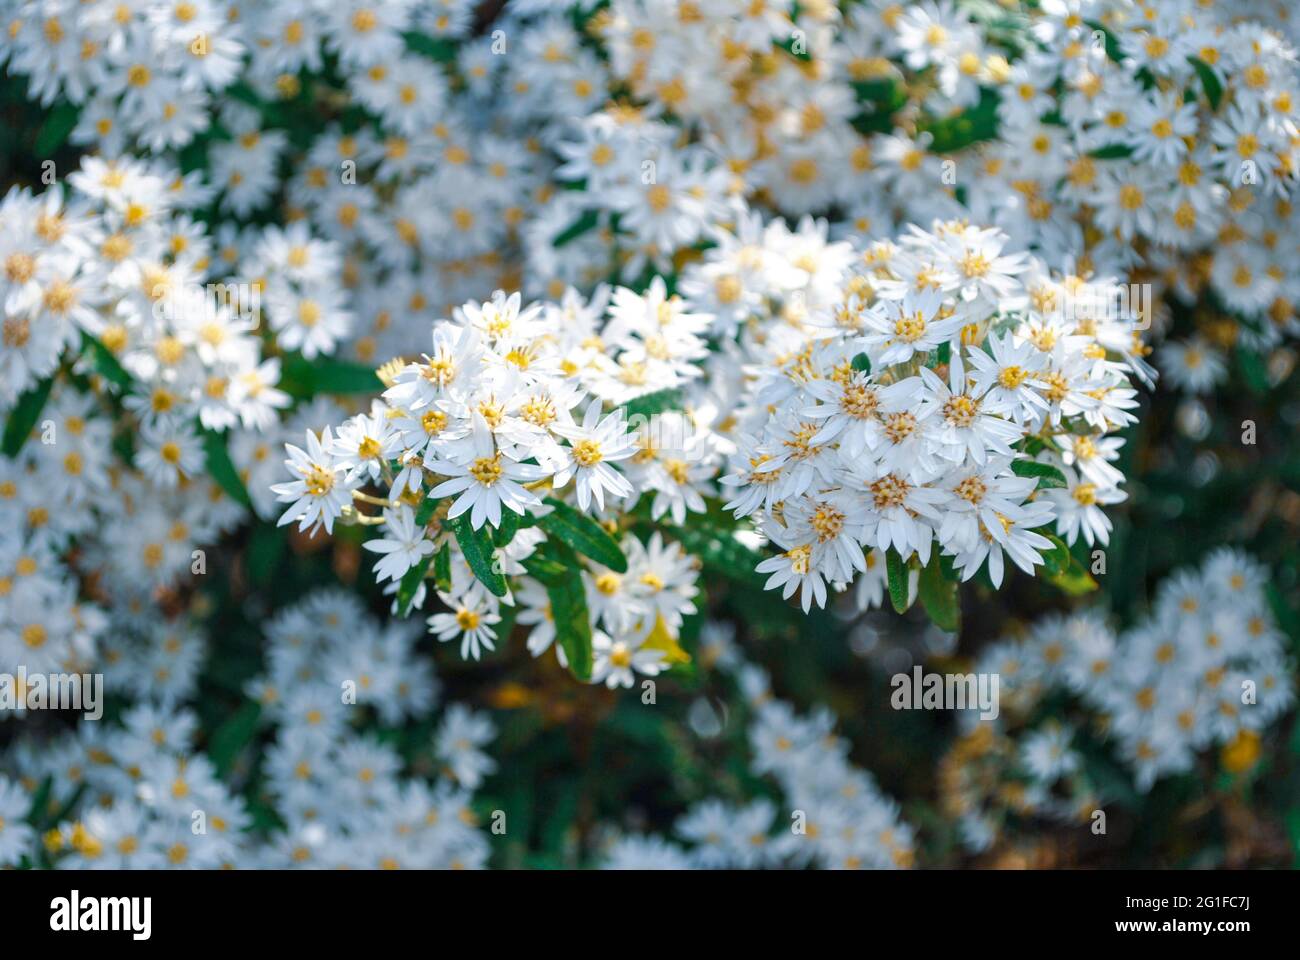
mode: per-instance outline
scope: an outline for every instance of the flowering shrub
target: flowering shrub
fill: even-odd
[[[757,3],[623,0],[0,1],[0,769],[0,864],[30,866],[888,866],[1008,863],[1289,863],[1300,849],[1289,722],[1300,580],[1296,362],[1297,61],[1286,5],[1094,0]],[[1002,714],[982,721],[891,709],[888,678],[922,665],[1001,678]],[[76,697],[105,693],[83,721],[32,719],[59,674]],[[1073,844],[1108,809],[1116,837]],[[1195,858],[1178,824],[1196,823]]]

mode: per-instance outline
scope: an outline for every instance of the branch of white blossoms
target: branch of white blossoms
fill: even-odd
[[[733,677],[748,713],[749,768],[756,777],[772,777],[780,787],[781,803],[760,797],[738,805],[713,797],[694,804],[674,825],[673,833],[688,844],[684,848],[658,835],[624,835],[610,842],[602,866],[606,869],[752,869],[790,866],[835,869],[879,869],[910,868],[916,860],[915,828],[902,818],[898,804],[881,792],[872,774],[849,762],[850,742],[835,733],[836,715],[824,706],[801,716],[789,702],[774,697],[768,672],[742,658],[728,624],[708,623],[701,632],[702,659],[713,662]]]
[[[960,827],[965,844],[976,852],[988,848],[1014,819],[1033,816],[1076,822],[1116,801],[1138,803],[1131,789],[1100,779],[1085,745],[1094,737],[1109,742],[1140,793],[1148,792],[1159,779],[1192,772],[1198,757],[1217,746],[1221,769],[1236,776],[1255,769],[1266,732],[1295,702],[1291,659],[1267,598],[1268,570],[1243,551],[1223,548],[1211,552],[1198,567],[1180,569],[1159,584],[1150,616],[1118,634],[1096,610],[1042,619],[1022,638],[1008,638],[983,650],[974,670],[1000,677],[1002,710],[996,719],[969,719],[968,727],[941,765],[946,806],[961,812]],[[1064,694],[1079,708],[1062,716],[1059,708],[1044,709],[1048,698]]]
[[[421,605],[430,578],[453,615],[433,614],[429,626],[444,640],[459,636],[466,657],[494,647],[502,606],[523,605],[519,621],[535,624],[529,648],[539,654],[558,636],[560,656],[581,676],[630,686],[633,671],[654,674],[680,656],[675,634],[695,595],[695,564],[674,539],[673,527],[714,525],[723,509],[754,520],[756,531],[740,535],[751,548],[770,539],[782,552],[755,565],[787,598],[799,591],[804,611],[863,574],[862,602],[879,601],[884,568],[896,608],[910,602],[902,564],[931,569],[920,590],[937,622],[955,621],[956,585],[986,566],[994,587],[1003,579],[1004,555],[1029,574],[1044,563],[1058,577],[1077,567],[1066,544],[1106,542],[1111,527],[1101,507],[1124,500],[1113,431],[1134,421],[1130,374],[1148,375],[1135,317],[1097,309],[1109,301],[1079,277],[1054,278],[1027,254],[1004,254],[1005,235],[953,222],[863,249],[827,241],[825,226],[806,219],[797,230],[742,215],[737,233],[724,232],[681,277],[679,294],[656,278],[643,294],[624,287],[524,307],[518,293],[467,305],[433,326],[430,352],[380,369],[388,388],[370,410],[288,446],[291,480],[272,488],[288,506],[279,522],[330,531],[336,521],[374,525],[384,534],[366,543],[399,613]],[[729,308],[707,314],[695,306],[706,290]],[[733,493],[719,506],[716,479]]]
[[[86,721],[53,736],[45,729],[24,730],[7,750],[0,780],[0,866],[46,866],[61,869],[452,869],[485,867],[490,854],[489,832],[474,813],[474,795],[497,767],[485,749],[496,735],[490,715],[441,700],[439,679],[416,646],[421,632],[407,624],[382,624],[346,592],[328,589],[304,597],[265,623],[266,669],[245,682],[251,701],[228,718],[222,732],[199,751],[199,676],[208,636],[187,618],[132,637],[126,629],[112,631],[116,656],[108,659],[107,687],[130,692],[120,720]],[[438,720],[406,743],[434,766],[411,764],[396,742],[375,735],[372,724],[395,733],[413,719]],[[246,754],[255,750],[260,776],[251,790]]]

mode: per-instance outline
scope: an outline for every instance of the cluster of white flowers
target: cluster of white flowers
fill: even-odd
[[[313,594],[267,623],[267,671],[249,682],[249,693],[263,707],[243,724],[244,746],[260,752],[260,809],[231,788],[247,783],[250,767],[231,755],[220,759],[231,770],[221,777],[211,741],[206,755],[194,749],[199,720],[194,710],[196,655],[187,669],[174,661],[182,648],[203,649],[183,622],[156,629],[168,635],[138,645],[156,651],[153,670],[142,655],[105,678],[111,692],[129,691],[132,703],[115,723],[88,721],[57,738],[20,738],[5,756],[11,779],[0,775],[0,865],[49,863],[59,868],[477,868],[485,865],[490,847],[471,807],[472,794],[496,765],[481,749],[495,736],[491,720],[456,703],[447,707],[428,751],[439,768],[411,771],[395,747],[357,729],[372,717],[385,729],[433,714],[439,690],[429,662],[414,653],[418,631],[380,624],[346,593]],[[165,647],[176,673],[188,671],[189,683],[168,682],[157,659]],[[38,797],[37,824],[59,814],[40,837],[27,821]],[[265,748],[253,743],[266,726],[274,730],[275,742]]]
[[[1098,314],[1087,283],[1074,276],[1056,280],[1025,254],[1004,255],[1005,235],[950,222],[857,252],[809,219],[796,231],[748,217],[682,276],[682,297],[656,278],[642,295],[622,286],[592,299],[524,305],[518,293],[468,305],[432,327],[432,348],[421,360],[387,366],[388,389],[369,411],[289,446],[291,479],[272,488],[289,506],[279,522],[330,530],[337,519],[385,526],[385,536],[365,545],[380,556],[375,573],[395,594],[408,571],[434,577],[433,553],[448,542],[454,573],[469,572],[454,525],[492,532],[487,548],[503,547],[500,575],[524,574],[558,496],[617,525],[646,497],[652,520],[703,514],[726,456],[732,459],[729,509],[748,517],[783,553],[756,566],[787,597],[800,590],[805,611],[874,566],[859,599],[880,602],[885,550],[927,564],[935,541],[965,580],[987,563],[994,586],[1002,584],[1004,552],[1029,574],[1054,545],[1043,532],[1105,544],[1111,527],[1100,507],[1125,499],[1115,461],[1123,441],[1106,435],[1135,420],[1129,372],[1143,372],[1135,317]],[[493,645],[498,598],[472,575],[443,581],[455,619],[435,615],[429,625],[443,640],[461,635],[463,654],[478,657],[480,644]],[[624,606],[619,569],[594,576],[587,590],[592,626],[649,637],[661,615],[672,633],[680,610]],[[663,571],[627,574],[655,594],[694,577],[678,546],[664,547],[657,532],[649,554],[662,550],[682,572],[664,580]],[[666,396],[681,407],[632,426],[622,405]],[[530,647],[545,650],[555,629],[544,619]],[[541,584],[530,583],[523,597],[547,595]],[[362,502],[382,508],[381,514],[359,514]],[[1038,492],[1049,476],[1060,488]]]
[[[750,716],[748,735],[751,750],[750,769],[755,776],[774,778],[783,793],[781,806],[763,798],[741,805],[711,798],[695,805],[677,820],[672,832],[686,844],[685,848],[659,836],[626,835],[613,839],[605,856],[605,869],[753,869],[784,866],[807,866],[830,869],[888,869],[912,867],[915,856],[914,829],[900,817],[899,806],[880,792],[872,775],[848,762],[849,742],[834,734],[835,715],[823,707],[801,717],[790,704],[772,696],[768,673],[742,658],[724,624],[706,624],[701,637],[702,657],[733,676]]]
[[[66,182],[37,195],[15,187],[0,202],[0,344],[0,405],[17,448],[0,461],[0,508],[22,570],[43,570],[0,596],[0,645],[28,667],[51,656],[70,670],[94,661],[93,616],[75,632],[64,624],[79,617],[47,579],[100,578],[91,596],[130,615],[155,590],[185,574],[206,573],[206,559],[198,551],[238,524],[246,513],[213,478],[204,436],[228,435],[243,458],[262,433],[276,427],[291,398],[279,389],[280,359],[264,358],[270,334],[260,322],[262,297],[281,346],[329,350],[333,340],[302,340],[348,319],[338,308],[337,251],[296,225],[285,232],[271,226],[248,237],[254,268],[231,251],[216,257],[205,227],[189,213],[211,193],[195,177],[182,177],[167,165],[87,157]],[[25,645],[10,648],[41,607],[51,642],[47,647],[30,630]],[[56,565],[76,546],[77,567],[62,575]],[[239,271],[256,282],[234,283]]]
[[[1094,0],[751,3],[747,0],[437,0],[0,0],[0,71],[43,109],[24,177],[0,203],[0,668],[101,670],[170,705],[194,695],[206,639],[160,615],[206,567],[205,550],[254,515],[311,531],[340,523],[377,528],[365,544],[397,615],[422,609],[430,632],[476,660],[520,626],[535,657],[550,649],[582,678],[619,688],[683,662],[682,624],[702,606],[700,539],[723,540],[805,611],[850,588],[858,607],[881,605],[899,571],[1002,584],[1006,565],[1056,570],[1072,544],[1107,545],[1110,507],[1126,499],[1118,430],[1136,421],[1136,381],[1154,383],[1143,331],[1162,339],[1153,359],[1174,389],[1207,394],[1228,378],[1230,350],[1273,351],[1299,332],[1300,277],[1286,259],[1299,243],[1300,83],[1295,20],[1282,0]],[[1177,768],[1196,744],[1160,736],[1120,742],[1143,776]],[[415,859],[475,863],[485,854],[469,840],[437,834]],[[330,403],[331,367],[355,394],[384,390],[360,415]],[[1112,675],[1085,696],[1136,696],[1146,689]],[[312,848],[328,863],[350,857],[345,830]],[[336,737],[316,752],[332,765],[362,748]],[[466,789],[487,760],[468,749],[456,777]],[[483,741],[483,724],[459,713],[457,743]],[[400,637],[357,647],[385,665]],[[273,667],[271,681],[286,698],[303,683]],[[344,655],[327,644],[304,669]],[[361,809],[391,809],[363,790]]]
[[[1265,593],[1268,571],[1243,552],[1224,547],[1211,553],[1198,569],[1180,570],[1161,582],[1149,617],[1118,636],[1096,612],[1051,617],[1035,625],[1026,638],[999,642],[983,651],[974,669],[1000,676],[1001,713],[997,721],[972,721],[971,739],[957,750],[960,761],[949,770],[966,841],[978,850],[990,844],[999,830],[977,788],[986,778],[965,778],[960,770],[996,752],[995,737],[1014,747],[1006,765],[1025,779],[1015,796],[1015,811],[1078,818],[1114,799],[1105,795],[1105,784],[1084,782],[1086,768],[1076,744],[1083,733],[1059,716],[1040,722],[1035,711],[1052,692],[1068,692],[1094,718],[1094,733],[1113,743],[1139,791],[1146,792],[1160,778],[1191,771],[1198,755],[1215,745],[1223,748],[1223,765],[1234,773],[1251,768],[1259,756],[1262,732],[1291,707],[1296,692],[1283,637],[1273,619]]]
[[[876,242],[855,259],[847,243],[787,253],[782,268],[806,264],[794,287],[781,288],[784,269],[740,280],[738,255],[720,254],[698,270],[716,286],[735,284],[758,298],[751,310],[772,318],[739,341],[755,387],[746,399],[738,454],[724,483],[735,490],[727,508],[756,517],[760,530],[785,552],[758,566],[787,597],[800,590],[804,608],[825,602],[827,582],[844,585],[887,550],[927,565],[935,543],[967,580],[986,563],[994,586],[1003,579],[1004,554],[1030,574],[1052,544],[1042,533],[1053,526],[1068,541],[1107,542],[1110,526],[1100,506],[1122,501],[1122,474],[1113,464],[1124,441],[1107,435],[1135,421],[1129,373],[1142,373],[1136,318],[1097,311],[1095,287],[1076,277],[1052,278],[1037,260],[1003,252],[1007,237],[995,230],[944,222],[932,233],[913,228],[896,243]],[[1037,492],[1044,470],[1050,470],[1060,488]]]
[[[1297,289],[1282,260],[1295,240],[1297,219],[1288,197],[1299,169],[1297,58],[1284,36],[1295,31],[1281,4],[1253,4],[1250,11],[1189,1],[1082,0],[1002,5],[996,25],[977,6],[939,2],[800,5],[796,15],[782,7],[616,0],[598,22],[614,73],[646,107],[636,113],[610,108],[585,119],[581,135],[560,147],[568,163],[556,175],[589,188],[552,201],[569,208],[586,204],[613,219],[632,251],[652,250],[662,266],[675,247],[695,242],[708,219],[707,200],[730,192],[790,215],[841,210],[838,230],[885,238],[901,224],[962,216],[998,227],[1060,271],[1133,277],[1186,300],[1209,286],[1227,308],[1256,323],[1244,332],[1259,344],[1297,333]],[[684,73],[678,65],[698,60],[717,64],[717,69]],[[688,145],[676,147],[677,124],[694,133]],[[644,188],[650,162],[656,186]]]

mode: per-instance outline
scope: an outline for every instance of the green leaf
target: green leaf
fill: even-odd
[[[564,545],[549,544],[550,548],[558,555],[554,558],[535,554],[524,562],[526,568],[546,589],[557,634],[557,641],[564,651],[570,668],[577,678],[585,682],[590,679],[592,667],[592,642],[590,618],[586,602],[585,592],[576,559]]]
[[[82,338],[83,350],[99,375],[116,385],[124,391],[130,391],[133,385],[133,381],[129,373],[123,368],[115,355],[96,338],[83,332]]]
[[[1049,572],[1046,580],[1070,596],[1081,596],[1098,589],[1098,585],[1093,577],[1077,560],[1072,557],[1069,567],[1061,573],[1053,574]]]
[[[239,751],[252,741],[255,735],[261,712],[261,706],[253,701],[245,701],[243,705],[216,729],[209,742],[207,751],[219,777],[224,777],[228,774]]]
[[[434,558],[434,578],[435,584],[440,591],[450,592],[452,585],[450,561],[451,563],[451,551],[450,546],[444,543],[442,547],[436,551]]]
[[[504,507],[501,511],[500,523],[493,533],[493,541],[497,548],[504,548],[510,544],[518,530],[520,525],[520,515],[509,509]]]
[[[618,573],[626,573],[627,561],[617,541],[592,519],[566,503],[550,496],[544,502],[554,508],[552,513],[540,519],[539,524],[547,534],[582,554]]]
[[[1015,444],[1015,448],[1026,453],[1031,457],[1035,456],[1042,451],[1047,448],[1047,444],[1042,438],[1032,435],[1027,435],[1022,440]]]
[[[457,48],[456,44],[446,38],[434,37],[414,31],[409,31],[402,34],[405,43],[408,50],[442,63],[449,63],[455,60]]]
[[[472,528],[468,511],[448,522],[465,558],[476,578],[486,586],[495,596],[502,597],[506,596],[508,589],[504,576],[496,569],[493,556],[494,550],[489,529],[485,526],[477,530]]]
[[[1242,347],[1238,347],[1237,352],[1238,365],[1244,382],[1249,390],[1256,395],[1262,395],[1267,393],[1270,387],[1269,378],[1264,360],[1258,352]]]
[[[598,221],[598,213],[594,210],[587,210],[577,220],[555,237],[551,245],[557,248],[562,247],[578,237],[596,228]]]
[[[39,828],[44,824],[46,819],[53,782],[53,775],[47,775],[42,781],[34,794],[27,820],[33,826]]]
[[[937,550],[932,556],[929,564],[921,571],[919,579],[919,598],[927,614],[935,625],[944,632],[955,633],[960,629],[960,614],[959,583],[945,577],[942,560]]]
[[[871,369],[871,363],[866,353],[859,353],[852,359],[851,366],[856,371],[869,373]]]
[[[1037,489],[1062,488],[1067,486],[1066,478],[1060,470],[1050,464],[1029,460],[1014,460],[1011,465],[1013,473],[1023,478],[1038,478]]]
[[[249,575],[255,583],[267,583],[271,581],[278,567],[284,552],[286,540],[274,527],[264,524],[259,524],[254,529],[250,539],[247,562]]]
[[[1196,71],[1213,110],[1218,111],[1224,91],[1221,83],[1211,67],[1200,58],[1189,55],[1188,60]]]
[[[206,469],[215,482],[236,502],[251,508],[252,501],[228,452],[225,435],[209,430],[202,430],[201,434],[206,457]]]
[[[382,389],[383,385],[373,368],[363,364],[340,360],[323,360],[309,361],[301,357],[288,357],[283,362],[279,387],[296,398],[309,398],[319,394],[339,394],[376,393]]]
[[[897,613],[903,613],[910,607],[909,596],[909,573],[906,565],[895,549],[891,548],[886,551],[886,561],[889,593],[891,604]]]
[[[1117,63],[1123,58],[1116,35],[1098,21],[1088,20],[1084,23],[1090,31],[1103,33],[1105,51],[1108,58]]]
[[[945,341],[938,346],[934,351],[927,356],[926,366],[931,369],[943,365],[948,365],[951,361],[951,346],[949,342]]]
[[[78,108],[68,103],[61,103],[54,107],[44,122],[35,140],[34,151],[38,158],[47,158],[53,155],[66,141],[78,122],[79,114]]]
[[[33,430],[50,395],[53,384],[53,377],[48,377],[20,396],[6,422],[0,447],[6,456],[15,457]]]
[[[1097,159],[1124,159],[1131,158],[1133,153],[1132,147],[1126,144],[1116,143],[1095,149],[1088,152],[1087,156]]]
[[[919,123],[917,128],[932,135],[929,151],[933,153],[947,153],[959,151],[979,142],[991,140],[997,136],[997,110],[999,98],[996,92],[988,88],[981,88],[979,102],[974,106],[966,109],[954,116]]]
[[[433,553],[425,556],[415,565],[407,570],[400,581],[396,597],[397,615],[403,617],[407,614],[421,583],[424,579],[434,557]],[[438,553],[439,557],[449,557],[450,549],[445,545]],[[448,582],[450,577],[448,569]]]
[[[415,524],[417,528],[424,527],[428,524],[441,499],[427,496],[422,501],[416,512],[415,519]]]
[[[680,391],[676,389],[666,389],[645,394],[628,401],[624,406],[624,412],[627,419],[637,416],[648,417],[680,407],[681,401]]]
[[[1051,576],[1063,574],[1069,570],[1073,559],[1068,546],[1058,537],[1046,528],[1041,528],[1035,531],[1052,542],[1053,549],[1043,555],[1047,572]]]
[[[868,108],[866,112],[855,117],[851,121],[855,129],[865,135],[878,132],[887,133],[895,127],[893,115],[906,104],[908,99],[905,85],[895,78],[888,77],[879,79],[856,82],[852,85],[859,103]]]

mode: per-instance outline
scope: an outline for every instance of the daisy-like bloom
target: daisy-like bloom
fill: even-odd
[[[978,388],[966,375],[963,361],[959,352],[951,358],[949,365],[949,382],[945,382],[929,368],[921,368],[920,377],[930,394],[921,399],[922,405],[938,407],[932,423],[936,441],[952,452],[952,459],[961,460],[967,456],[977,464],[983,464],[990,453],[1008,457],[1013,456],[1010,444],[1019,439],[1021,431],[1012,423],[984,410],[982,402],[985,391]]]
[[[1062,449],[1062,458],[1065,464],[1076,468],[1085,480],[1104,487],[1117,487],[1124,479],[1122,472],[1111,463],[1118,459],[1120,449],[1125,443],[1124,438],[1100,438],[1088,435],[1070,434],[1057,437],[1057,443]]]
[[[938,290],[928,289],[919,293],[909,290],[900,300],[883,300],[876,310],[866,313],[865,330],[861,338],[862,345],[871,356],[873,365],[890,365],[907,361],[917,353],[924,353],[936,349],[960,329],[964,321],[952,309],[944,307],[944,297]]]
[[[1081,759],[1078,753],[1071,749],[1072,730],[1061,726],[1049,726],[1026,737],[1021,747],[1022,762],[1031,775],[1043,783],[1050,784],[1074,772],[1080,765]]]
[[[1227,378],[1227,368],[1222,353],[1198,336],[1186,341],[1170,340],[1161,346],[1158,355],[1161,372],[1175,387],[1187,393],[1198,394],[1208,393]]]
[[[206,459],[200,440],[188,424],[178,421],[163,421],[156,424],[144,424],[141,429],[141,444],[135,456],[135,465],[155,482],[165,488],[175,487],[181,481],[190,479],[202,472]]]
[[[576,488],[576,496],[581,509],[588,510],[593,501],[598,510],[603,510],[605,493],[619,498],[630,496],[633,491],[627,479],[609,464],[630,458],[635,452],[634,436],[627,431],[625,420],[621,409],[602,417],[599,401],[591,401],[580,424],[553,426],[554,432],[568,440],[570,444],[559,451],[563,459],[554,473],[554,488],[561,489],[573,478]]]
[[[942,543],[962,549],[974,549],[983,530],[997,530],[1005,518],[1020,518],[1024,516],[1023,506],[1038,482],[1034,479],[1016,476],[1010,469],[1010,459],[998,457],[990,460],[980,468],[968,470],[949,480],[952,495],[937,534]]]
[[[388,393],[388,397],[395,405],[413,411],[418,411],[442,398],[462,399],[479,368],[483,352],[478,331],[472,326],[459,326],[445,322],[435,325],[433,332],[433,351],[423,356],[423,362],[409,364],[397,375],[395,383]]]
[[[439,597],[453,612],[433,614],[427,621],[431,633],[444,642],[460,637],[461,642],[460,653],[462,659],[480,659],[483,648],[494,652],[497,635],[493,628],[501,619],[496,606],[496,601],[481,586],[476,584],[457,598],[440,592]]]
[[[596,629],[592,634],[592,683],[603,683],[608,689],[633,687],[637,673],[652,677],[656,676],[668,666],[663,650],[642,645],[642,641],[627,635],[615,637]]]
[[[977,347],[971,349],[969,353],[973,385],[982,394],[984,406],[991,412],[1006,413],[1017,423],[1022,423],[1038,409],[1045,410],[1048,404],[1041,394],[1048,387],[1039,379],[1045,363],[1040,352],[1029,342],[1015,344],[1011,332],[1000,337],[989,337],[990,354]]]
[[[374,481],[378,479],[390,460],[394,459],[401,446],[400,438],[394,431],[388,419],[382,413],[371,416],[359,415],[344,422],[339,428],[331,449],[338,467],[347,470],[351,479],[367,479]]]
[[[1090,546],[1095,542],[1103,545],[1108,544],[1112,523],[1101,508],[1127,499],[1127,494],[1116,487],[1093,481],[1068,467],[1063,470],[1067,480],[1066,489],[1049,489],[1044,492],[1055,506],[1058,519],[1058,530],[1070,545],[1081,535]]]
[[[835,441],[844,455],[851,459],[879,445],[884,426],[881,416],[881,407],[894,411],[914,408],[922,387],[922,382],[915,378],[908,378],[885,387],[874,385],[866,373],[856,372],[845,380],[828,379],[814,380],[806,386],[807,393],[820,402],[804,411],[804,415],[825,422],[812,440],[815,445]]]
[[[31,805],[30,797],[20,784],[6,777],[0,777],[0,820],[6,827],[0,830],[0,863],[13,864],[18,862],[31,847],[35,836],[33,828],[25,821]]]
[[[434,458],[425,463],[428,470],[449,477],[429,491],[431,497],[457,496],[447,516],[453,519],[469,511],[471,525],[478,530],[486,522],[495,527],[500,526],[502,506],[522,516],[528,507],[541,506],[540,499],[521,484],[538,480],[548,473],[543,467],[518,462],[497,446],[481,414],[475,413],[472,454],[459,461]]]
[[[462,704],[452,704],[447,711],[435,739],[434,747],[436,755],[450,768],[451,774],[458,783],[470,789],[478,788],[484,778],[497,770],[496,761],[481,749],[495,737],[495,728],[488,714],[473,712]]]
[[[1035,531],[1053,520],[1053,508],[1051,503],[1034,502],[1024,505],[1018,517],[998,516],[993,526],[981,525],[980,536],[972,547],[957,551],[953,562],[963,581],[968,580],[987,562],[990,579],[995,587],[1001,587],[1004,571],[1004,551],[1016,566],[1032,576],[1036,566],[1045,563],[1040,552],[1052,550],[1052,542]]]
[[[435,544],[424,537],[424,530],[416,528],[414,510],[405,506],[400,506],[395,510],[386,512],[384,517],[387,535],[383,538],[366,541],[362,547],[382,556],[375,566],[376,579],[380,582],[387,580],[399,580],[407,571],[433,552]]]
[[[298,521],[300,530],[313,532],[322,525],[329,534],[335,522],[352,503],[352,491],[360,482],[355,478],[350,478],[345,470],[339,466],[330,450],[335,445],[331,427],[326,426],[319,436],[310,429],[305,431],[305,449],[291,444],[284,445],[290,457],[284,463],[299,479],[273,485],[271,489],[280,501],[291,504],[280,517],[277,526]]]

